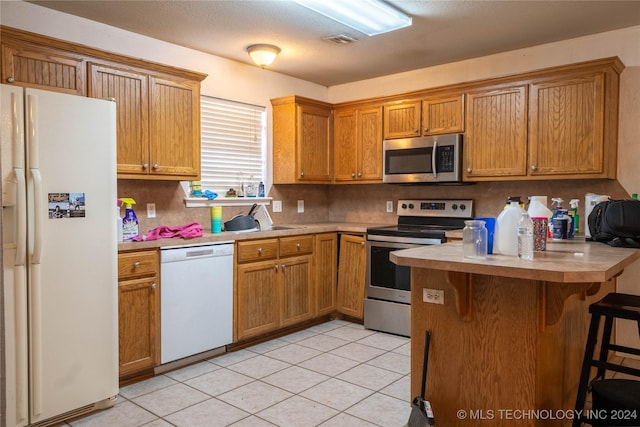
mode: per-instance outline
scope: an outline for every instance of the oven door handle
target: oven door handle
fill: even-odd
[[[437,141],[434,141],[433,144],[432,154],[431,158],[432,168],[432,174],[434,179],[438,178],[437,177],[436,165],[437,155]]]

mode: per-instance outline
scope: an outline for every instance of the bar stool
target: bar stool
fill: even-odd
[[[634,320],[638,323],[638,332],[640,337],[640,296],[617,293],[610,293],[601,300],[590,305],[591,321],[586,345],[577,395],[575,409],[576,418],[573,422],[573,427],[579,427],[582,422],[596,426],[640,426],[640,370],[607,361],[609,351],[615,351],[626,354],[640,355],[640,348],[611,344],[611,335],[614,318]],[[609,379],[605,377],[607,371],[613,371],[637,377],[639,380],[631,379]],[[594,354],[597,341],[601,317],[604,317],[600,352],[597,359]],[[589,389],[592,393],[592,399],[593,407],[591,413],[585,413],[584,408],[586,397]],[[597,372],[594,378],[590,380],[591,367],[597,367]]]

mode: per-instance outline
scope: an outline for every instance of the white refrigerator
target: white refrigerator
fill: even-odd
[[[117,265],[116,204],[116,123],[114,102],[7,85],[0,85],[1,143],[3,272],[2,333],[4,338],[2,403],[0,424],[8,426],[47,425],[61,419],[114,405],[118,392]]]

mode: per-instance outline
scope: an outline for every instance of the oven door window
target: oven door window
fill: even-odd
[[[423,147],[419,148],[389,150],[385,151],[385,175],[405,174],[432,173],[432,147]]]
[[[370,286],[379,287],[396,290],[410,291],[410,267],[402,266],[398,266],[389,260],[389,253],[400,249],[400,248],[376,246],[373,243],[370,249]]]

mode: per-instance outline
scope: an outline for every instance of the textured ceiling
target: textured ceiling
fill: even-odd
[[[121,1],[80,0],[30,1],[32,3],[215,55],[251,64],[246,51],[248,45],[260,43],[274,44],[283,49],[270,70],[327,86],[355,81],[557,41],[631,26],[640,25],[640,1],[455,1],[427,1],[393,0],[387,2],[413,17],[413,26],[398,31],[370,37],[308,10],[292,1],[284,0],[242,1],[230,0],[196,1],[133,0]],[[346,34],[359,40],[351,44],[335,45],[321,38],[338,34]]]

